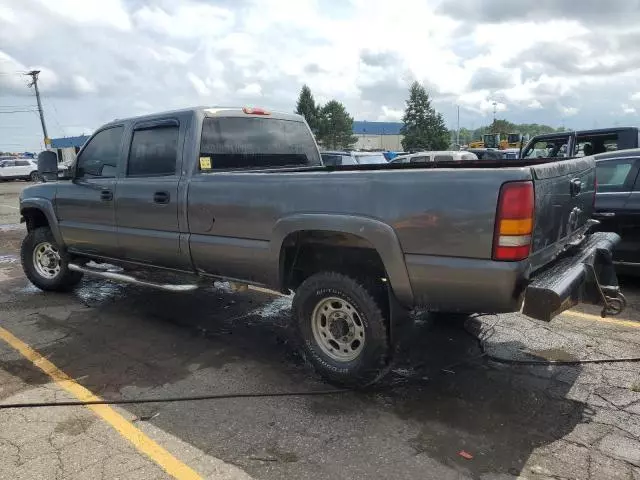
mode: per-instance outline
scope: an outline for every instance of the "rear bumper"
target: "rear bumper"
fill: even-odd
[[[620,313],[624,308],[624,298],[620,293],[612,259],[612,251],[621,238],[617,234],[608,232],[595,232],[583,244],[567,252],[547,268],[533,275],[524,293],[524,304],[521,312],[533,318],[549,322],[553,317],[579,303],[589,303],[603,306],[603,315]]]
[[[546,268],[528,275],[529,265],[527,261],[517,262],[499,262],[488,260],[405,254],[405,260],[415,300],[415,305],[437,311],[473,313],[500,313],[520,311],[533,318],[548,321],[558,314],[580,302],[604,305],[604,296],[615,298],[619,296],[616,275],[613,266],[611,252],[620,239],[615,233],[598,232],[590,235],[583,244],[566,252]]]

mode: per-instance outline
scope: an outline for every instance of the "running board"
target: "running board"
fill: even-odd
[[[196,284],[160,284],[144,280],[140,280],[132,276],[114,272],[95,269],[71,263],[67,265],[70,270],[119,282],[154,288],[166,291],[177,292],[186,292],[196,290],[199,286]]]

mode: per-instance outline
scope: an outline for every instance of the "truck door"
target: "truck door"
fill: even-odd
[[[618,233],[622,239],[614,252],[614,259],[619,262],[632,263],[640,263],[640,237],[639,233],[640,219],[640,191],[633,192],[638,174],[639,160],[633,158],[620,158],[597,160],[597,174],[598,188],[595,209],[593,216],[601,222],[597,230],[604,231],[612,231]]]
[[[182,157],[182,149],[177,147],[183,144],[184,128],[177,119],[168,118],[135,124],[132,127],[130,144],[127,150],[127,162],[117,182],[116,195],[116,221],[118,229],[118,241],[124,259],[170,268],[185,269],[190,267],[188,249],[181,250],[180,243],[178,183],[179,185]]]
[[[118,255],[114,208],[114,193],[115,179],[122,152],[123,125],[114,125],[99,131],[89,140],[78,156],[73,182],[59,182],[57,186],[55,204],[61,232],[66,245],[70,250],[109,257]]]

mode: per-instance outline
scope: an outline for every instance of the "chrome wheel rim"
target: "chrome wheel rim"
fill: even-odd
[[[49,242],[42,242],[35,247],[33,253],[33,264],[38,274],[44,278],[49,279],[53,279],[60,273],[61,267],[61,258],[58,249],[54,245]]]
[[[355,360],[362,352],[365,342],[365,333],[364,324],[360,315],[351,303],[341,298],[335,297],[327,297],[318,302],[312,313],[312,330],[315,341],[321,351],[332,359],[341,362],[349,362]]]

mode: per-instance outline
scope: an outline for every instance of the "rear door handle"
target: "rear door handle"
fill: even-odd
[[[160,191],[154,193],[153,200],[155,203],[164,204],[168,204],[170,200],[170,196],[168,192]]]
[[[615,212],[594,212],[593,215],[594,217],[599,218],[611,218],[616,216]]]
[[[109,201],[113,200],[113,193],[112,191],[107,189],[103,189],[102,191],[101,189],[100,199],[103,201]]]

